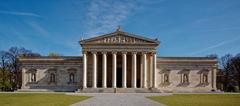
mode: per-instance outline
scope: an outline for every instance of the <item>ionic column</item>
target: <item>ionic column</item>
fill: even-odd
[[[21,89],[27,88],[25,87],[27,86],[25,86],[27,81],[26,80],[26,69],[24,68],[22,68],[22,84]]]
[[[153,68],[153,56],[151,55],[149,59],[149,66],[148,64],[149,68],[149,72],[147,72],[149,75],[149,82],[147,82],[149,86],[150,87],[154,86],[152,85],[153,83],[153,77],[152,79],[153,75],[152,77],[153,73],[152,75],[153,71],[151,70],[153,70],[152,66]],[[148,63],[148,62],[147,61],[147,63]]]
[[[116,88],[116,66],[117,62],[116,58],[117,60],[116,56],[116,52],[112,52],[112,59],[113,57],[112,66],[112,87],[115,88]]]
[[[215,91],[216,89],[216,77],[217,69],[215,67],[212,71],[212,87]]]
[[[122,66],[122,70],[123,68],[122,73],[122,87],[124,88],[128,87],[126,86],[127,74],[127,59],[126,52],[123,52],[122,55],[122,63],[123,61]]]
[[[200,85],[202,82],[202,72],[200,75]]]
[[[143,88],[147,88],[147,66],[146,63],[147,65],[147,60],[146,53],[144,53],[142,54],[143,62]]]
[[[31,75],[28,71],[27,75],[28,73],[28,82],[31,82]]]
[[[103,64],[102,69],[102,86],[103,88],[107,88],[106,81],[107,83],[107,56],[106,52],[102,52],[102,57],[103,55],[102,62],[102,66]]]
[[[93,80],[92,85],[93,83],[92,87],[94,88],[97,88],[97,59],[96,52],[92,52],[93,58]]]
[[[153,62],[152,72],[153,76],[152,74],[153,78],[153,85],[152,83],[153,87],[153,88],[157,88],[157,83],[156,82],[157,78],[156,80],[157,70],[156,68],[157,64],[156,57],[156,53],[154,53],[153,56],[153,60],[152,64]]]
[[[83,88],[87,88],[87,56],[86,52],[83,52]]]
[[[136,61],[137,57],[136,59],[136,52],[132,52],[132,88],[136,88],[136,76],[137,78],[136,71],[136,65],[137,67]]]
[[[181,83],[185,82],[184,81],[183,73],[181,73]]]
[[[140,61],[141,65],[139,66],[141,66],[140,71],[140,88],[143,88],[143,60],[142,55],[140,60],[141,62]]]

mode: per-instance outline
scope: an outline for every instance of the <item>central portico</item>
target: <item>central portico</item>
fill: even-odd
[[[80,43],[82,47],[83,61],[83,89],[90,88],[156,88],[157,84],[156,83],[156,59],[157,61],[156,53],[156,49],[160,42],[156,39],[151,39],[128,33],[122,31],[119,27],[115,32],[88,39],[81,40]]]

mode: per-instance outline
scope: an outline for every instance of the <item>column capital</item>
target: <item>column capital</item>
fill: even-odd
[[[130,53],[132,54],[137,54],[139,52],[134,51],[132,52]]]
[[[103,51],[100,53],[104,54],[107,54],[107,51]]]
[[[97,54],[97,51],[91,51],[92,54]]]
[[[154,51],[150,52],[151,57],[152,56],[157,54],[156,53],[155,51],[153,52]]]
[[[110,52],[113,54],[117,54],[117,52],[115,51]]]
[[[141,55],[149,53],[146,51],[144,51],[140,53],[143,54]]]
[[[156,51],[152,51],[151,53],[152,55],[157,54]]]
[[[82,51],[82,54],[87,54],[88,51]]]
[[[125,50],[124,52],[120,52],[123,54],[127,54],[127,52]]]

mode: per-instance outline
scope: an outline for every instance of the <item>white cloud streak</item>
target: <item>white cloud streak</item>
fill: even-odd
[[[26,12],[12,11],[1,11],[0,9],[0,14],[14,15],[19,16],[24,16],[37,17],[39,18],[43,16],[41,16],[35,13]]]
[[[95,36],[101,34],[112,31],[114,29],[119,25],[123,25],[124,24],[123,22],[136,7],[133,3],[125,1],[117,1],[99,0],[93,0],[90,4],[88,8],[86,16],[87,18],[88,26],[88,30],[86,34],[91,36]]]
[[[118,25],[122,26],[126,23],[126,19],[127,20],[137,12],[137,10],[140,10],[148,6],[166,1],[167,0],[123,0],[119,1],[115,0],[92,0],[87,8],[86,19],[87,26],[87,30],[85,34],[89,37],[97,36],[98,35],[107,33],[112,32],[117,28]]]
[[[229,40],[228,40],[218,43],[214,45],[208,47],[195,52],[190,53],[190,55],[196,55],[207,51],[210,50],[220,47],[233,42],[240,40],[240,36],[237,37]]]
[[[42,35],[42,36],[47,37],[51,36],[51,34],[49,34],[49,33],[44,27],[40,26],[37,22],[33,21],[31,21],[27,22],[28,25]]]
[[[79,46],[77,42],[78,41],[75,41],[71,39],[67,39],[64,37],[57,36],[58,41],[57,39],[56,41],[56,35],[54,35],[50,32],[45,27],[34,21],[27,21],[26,23],[34,30],[43,38],[49,40],[47,41],[51,41],[54,44],[60,45],[60,46],[68,48],[75,49]]]

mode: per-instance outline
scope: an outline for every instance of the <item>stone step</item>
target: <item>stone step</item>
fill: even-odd
[[[18,89],[17,92],[73,92],[77,90],[78,89],[74,89],[68,88],[69,89],[65,88],[53,88],[49,89]]]
[[[54,91],[46,89],[18,89],[17,92],[54,92]]]
[[[79,89],[75,92],[80,93],[114,93],[114,89],[112,88],[85,88],[83,89]]]
[[[140,88],[86,88],[82,89],[79,89],[75,92],[80,93],[160,93],[162,92],[158,89],[141,88]]]

